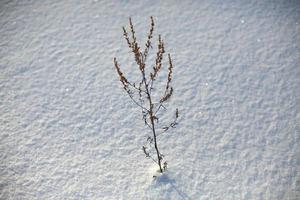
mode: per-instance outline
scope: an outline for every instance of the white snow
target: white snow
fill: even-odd
[[[29,199],[102,199],[106,200],[123,199],[175,200],[248,199],[293,200],[300,199],[300,65],[299,45],[300,41],[300,4],[298,0],[278,1],[227,1],[221,0],[185,1],[110,1],[106,0],[66,1],[51,0],[39,1],[28,0],[20,1],[1,0],[0,5],[0,188],[0,200]],[[174,65],[174,84],[175,92],[169,104],[165,120],[178,106],[180,113],[179,127],[159,138],[159,145],[169,164],[169,169],[165,174],[154,179],[155,167],[154,163],[146,159],[141,148],[150,132],[143,125],[140,111],[130,100],[122,89],[113,65],[113,57],[117,57],[122,68],[133,81],[138,75],[129,50],[123,38],[121,26],[128,25],[128,17],[132,17],[139,41],[144,44],[149,26],[149,18],[152,14],[155,21],[155,39],[160,32],[165,42],[166,50],[172,54]]]

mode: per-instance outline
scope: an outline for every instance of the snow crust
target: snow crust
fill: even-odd
[[[235,199],[288,199],[293,200],[300,199],[300,89],[300,58],[299,54],[300,34],[300,1],[225,1],[221,0],[193,1],[110,1],[106,0],[66,1],[51,0],[39,1],[9,1],[1,0],[0,5],[0,179],[0,199],[54,199],[108,199],[188,200]],[[159,144],[169,164],[168,173],[153,179],[153,163],[145,158],[141,148],[150,132],[143,125],[139,111],[126,95],[122,89],[113,65],[113,57],[117,57],[123,70],[134,80],[136,74],[131,55],[123,39],[121,27],[128,24],[128,16],[132,17],[140,44],[145,42],[151,14],[155,20],[155,39],[160,32],[166,44],[166,50],[172,54],[174,65],[174,95],[169,105],[165,120],[178,107],[181,115],[178,128],[159,138]],[[154,54],[150,58],[153,62]]]

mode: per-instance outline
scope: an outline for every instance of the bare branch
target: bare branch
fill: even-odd
[[[131,92],[129,91],[131,90],[127,90],[125,89],[127,93],[131,99],[136,105],[145,110],[149,111],[147,108],[137,102],[133,97]]]
[[[141,92],[146,93],[146,91],[141,89],[141,88],[136,87],[135,84],[131,84],[133,83],[128,82],[128,86],[129,84],[132,88],[136,89],[139,93]]]
[[[168,98],[169,100],[173,93],[173,88],[171,87],[169,91],[165,91],[168,92],[161,98],[160,103],[162,103],[168,100]]]
[[[161,128],[164,130],[156,135],[158,136],[166,132],[171,128],[176,128],[176,125],[178,125],[177,118],[178,120],[179,114],[178,108],[176,108],[175,117],[174,121],[169,124],[169,125]]]
[[[166,111],[166,107],[162,104],[164,103],[160,103],[158,107],[155,112],[155,115],[159,112],[160,108],[164,108]]]
[[[146,158],[150,158],[151,160],[157,164],[159,163],[151,156],[149,152],[148,153],[145,146],[142,147],[144,153],[146,156]]]

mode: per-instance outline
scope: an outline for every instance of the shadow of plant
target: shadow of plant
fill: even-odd
[[[164,173],[159,176],[155,177],[154,183],[155,187],[159,187],[163,185],[168,185],[172,186],[169,188],[173,191],[168,191],[170,192],[175,191],[182,200],[191,200],[191,199],[185,192],[180,189],[176,183],[176,180],[172,178],[166,173]]]

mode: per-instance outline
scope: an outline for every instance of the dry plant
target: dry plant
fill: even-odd
[[[164,159],[164,155],[159,151],[158,142],[158,136],[176,127],[179,114],[178,109],[176,109],[174,120],[169,124],[162,127],[159,123],[159,112],[167,110],[165,105],[171,97],[173,93],[173,87],[171,87],[173,67],[171,56],[172,55],[168,54],[168,62],[169,64],[166,85],[160,99],[155,99],[153,95],[154,83],[158,75],[162,68],[162,62],[165,52],[164,43],[159,34],[158,39],[158,46],[155,62],[151,69],[147,69],[150,73],[146,74],[146,62],[150,49],[152,49],[152,44],[151,39],[153,38],[154,26],[154,21],[152,16],[151,19],[151,24],[144,50],[142,50],[137,41],[133,24],[131,18],[129,18],[130,33],[131,37],[125,27],[123,27],[123,34],[126,41],[134,56],[135,61],[141,74],[141,78],[140,82],[136,83],[129,81],[121,70],[116,58],[114,58],[114,64],[124,89],[131,99],[142,111],[142,117],[145,124],[151,131],[152,135],[147,137],[147,143],[142,148],[143,151],[147,158],[152,159],[159,167],[159,172],[162,173],[167,169],[167,163]],[[152,155],[153,149],[155,149],[155,153]]]

